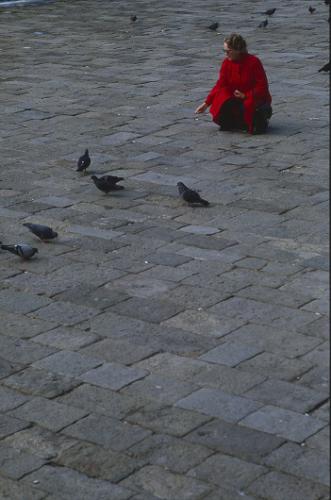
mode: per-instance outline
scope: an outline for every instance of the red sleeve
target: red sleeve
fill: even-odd
[[[206,103],[209,107],[211,105],[213,101],[215,96],[221,88],[222,87],[226,87],[227,83],[226,58],[222,63],[221,68],[219,74],[219,78],[214,86],[209,93],[206,99],[205,100]]]
[[[255,82],[254,87],[245,93],[247,98],[253,99],[255,101],[261,101],[265,100],[265,99],[268,94],[268,82],[267,77],[261,62],[258,58],[255,58],[254,63],[252,67],[252,71],[254,72],[254,78]]]

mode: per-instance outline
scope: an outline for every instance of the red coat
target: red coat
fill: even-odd
[[[222,106],[227,100],[234,97],[234,91],[238,90],[244,93],[247,97],[243,100],[244,108],[244,120],[248,127],[249,132],[253,132],[253,116],[256,108],[262,104],[267,103],[271,103],[271,97],[268,87],[268,81],[262,64],[258,57],[246,53],[240,61],[232,61],[227,58],[223,61],[220,71],[218,80],[210,92],[205,101],[207,105],[211,105],[210,112],[213,116],[213,120],[216,121]]]

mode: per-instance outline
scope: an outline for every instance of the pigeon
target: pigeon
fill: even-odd
[[[189,203],[190,204],[200,204],[204,206],[208,206],[209,202],[208,201],[201,198],[198,192],[190,189],[183,183],[178,181],[177,185],[179,194],[183,200]]]
[[[135,22],[137,20],[137,16],[135,15],[131,15],[130,18],[131,22]]]
[[[94,175],[90,177],[94,182],[97,188],[102,191],[106,193],[111,192],[109,191],[121,190],[125,188],[121,185],[117,185],[117,183],[125,179],[124,178],[110,175],[106,175],[98,178],[98,177]]]
[[[213,23],[209,26],[208,27],[209,30],[216,31],[216,30],[219,26],[219,24],[220,23],[217,22]]]
[[[310,6],[309,7],[308,9],[311,15],[312,14],[316,11],[316,8],[314,8]]]
[[[319,72],[329,72],[330,70],[330,62],[327,63],[322,67],[317,71]]]
[[[277,8],[273,8],[266,10],[264,14],[268,16],[271,16],[275,13],[276,9]]]
[[[0,249],[6,250],[24,259],[29,259],[36,253],[38,253],[38,249],[24,243],[20,244],[14,244],[6,245],[2,244]]]
[[[258,26],[260,28],[264,28],[268,25],[268,21],[266,18],[266,20],[261,22]]]
[[[39,239],[44,241],[53,239],[57,237],[58,233],[54,231],[53,230],[53,229],[47,226],[38,224],[30,223],[24,223],[23,226],[28,228],[32,233],[36,235]]]
[[[78,160],[77,166],[77,170],[76,171],[80,172],[84,172],[84,176],[86,174],[86,170],[90,164],[91,162],[91,160],[89,154],[88,149],[86,149],[84,155],[81,156]]]

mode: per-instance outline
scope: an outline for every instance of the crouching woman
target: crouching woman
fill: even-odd
[[[220,126],[220,130],[230,130],[239,129],[258,134],[266,132],[272,112],[271,103],[272,99],[270,94],[266,74],[259,58],[248,53],[246,42],[242,36],[237,34],[232,34],[224,40],[224,51],[226,56],[222,63],[218,80],[203,103],[196,109],[195,113],[202,113],[209,108],[214,122]]]

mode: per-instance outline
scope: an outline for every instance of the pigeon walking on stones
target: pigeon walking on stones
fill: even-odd
[[[267,19],[263,21],[258,25],[259,28],[263,28],[267,27],[268,23],[268,19]]]
[[[6,245],[2,244],[0,249],[8,251],[24,259],[29,259],[35,255],[35,253],[38,253],[38,249],[24,243],[20,244],[14,244]]]
[[[311,15],[312,14],[316,11],[316,8],[314,8],[311,6],[310,5],[308,9]]]
[[[210,203],[206,200],[202,199],[197,191],[192,190],[185,185],[184,183],[178,181],[177,185],[179,194],[181,198],[185,201],[190,204],[200,204],[204,206],[208,206],[209,204]]]
[[[219,26],[219,24],[220,23],[217,22],[213,23],[210,25],[208,27],[209,30],[216,31],[216,30]]]
[[[277,8],[273,8],[266,10],[264,14],[268,16],[271,16],[275,13],[276,9]]]
[[[330,62],[327,63],[322,67],[317,71],[319,72],[329,72],[330,70]]]
[[[89,166],[91,162],[91,160],[89,154],[88,149],[86,149],[84,155],[81,156],[78,160],[77,165],[77,169],[76,171],[80,172],[84,172],[84,176],[86,174],[86,170]]]
[[[56,233],[53,229],[47,226],[38,224],[30,223],[24,223],[23,226],[26,227],[41,240],[44,241],[50,240],[56,238],[58,235],[57,231]]]
[[[117,185],[117,183],[125,179],[124,178],[110,175],[106,175],[98,178],[98,177],[94,175],[90,177],[94,182],[97,188],[105,193],[107,193],[111,191],[120,190],[124,189],[124,187],[120,185]]]

